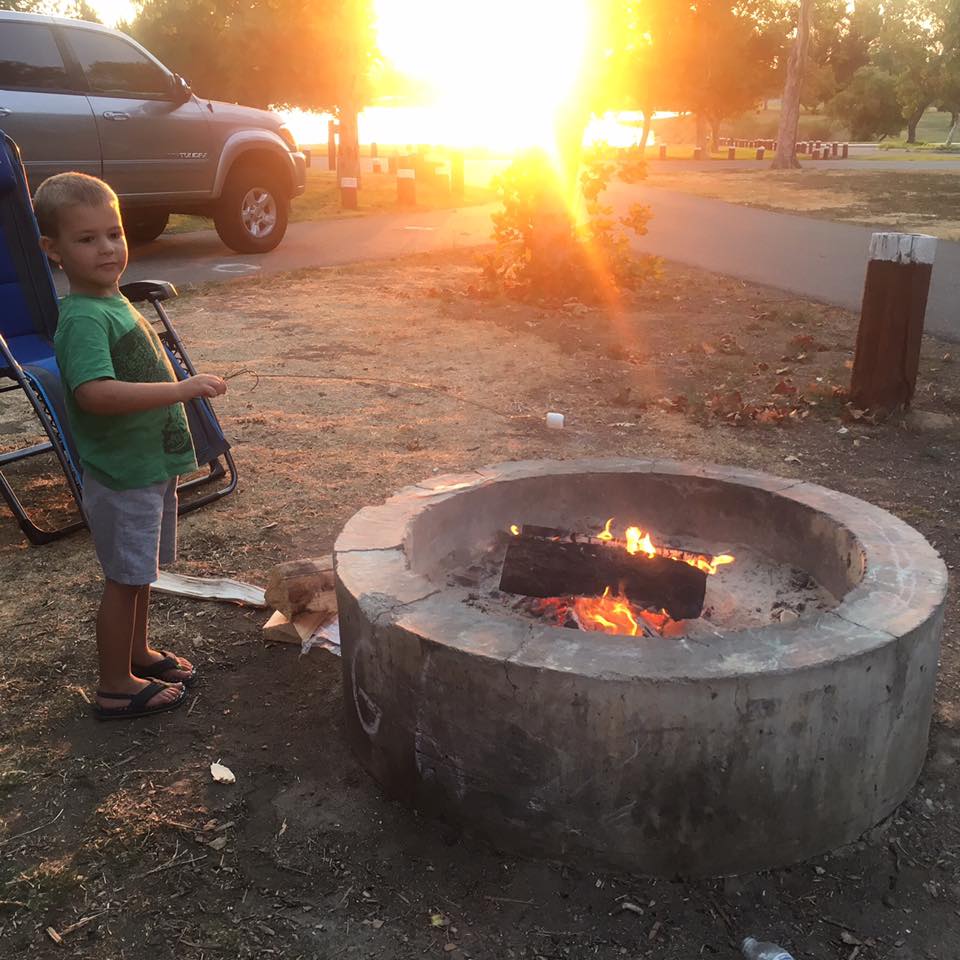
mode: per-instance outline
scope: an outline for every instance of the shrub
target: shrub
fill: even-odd
[[[543,151],[535,150],[519,155],[493,182],[504,208],[493,214],[495,250],[483,259],[484,277],[491,287],[515,297],[560,301],[575,298],[584,302],[612,301],[624,290],[636,290],[659,272],[657,259],[636,256],[630,248],[628,231],[643,236],[650,216],[647,206],[635,203],[623,217],[614,217],[613,208],[600,199],[614,174],[626,182],[636,182],[646,176],[645,163],[640,150],[616,151],[604,145],[593,148],[585,157],[576,195],[572,197],[564,190],[553,164]],[[582,205],[583,216],[577,216],[577,205]]]

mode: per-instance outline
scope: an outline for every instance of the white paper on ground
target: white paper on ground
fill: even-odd
[[[267,608],[263,588],[231,579],[223,578],[202,578],[170,573],[163,570],[152,586],[156,591],[196,598],[233,602],[261,608]]]
[[[217,761],[210,764],[210,772],[214,780],[219,783],[232,784],[236,782],[235,776],[229,768]]]
[[[337,656],[341,656],[340,641],[339,621],[337,618],[323,626],[318,627],[310,636],[303,640],[301,648],[301,657],[314,649],[323,649]]]

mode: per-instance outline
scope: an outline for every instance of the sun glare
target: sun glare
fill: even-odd
[[[552,147],[556,120],[578,79],[589,23],[589,0],[488,0],[481,4],[471,0],[376,0],[377,35],[380,52],[401,72],[423,83],[432,93],[434,111],[447,144],[513,149],[528,146]]]

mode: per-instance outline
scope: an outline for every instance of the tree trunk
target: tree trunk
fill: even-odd
[[[360,170],[358,124],[358,110],[355,100],[342,105],[339,112],[339,130],[340,138],[339,143],[338,176],[341,183],[344,178],[355,178],[359,187],[360,181]]]
[[[719,151],[719,142],[721,119],[710,121],[711,133],[711,149],[714,153]]]
[[[706,119],[702,113],[698,112],[696,115],[696,146],[706,152],[707,144],[707,123]]]
[[[788,63],[787,74],[781,102],[781,110],[779,123],[777,152],[772,164],[772,169],[792,169],[800,166],[796,156],[796,143],[799,123],[800,99],[809,39],[813,0],[801,0],[797,26],[797,32]]]
[[[652,127],[652,120],[654,112],[654,107],[648,104],[643,109],[644,118],[642,132],[642,137],[640,146],[642,150],[646,149]]]
[[[960,113],[953,111],[951,113],[951,127],[944,145],[947,147],[951,147],[958,131],[958,126],[960,126]]]
[[[912,113],[907,119],[907,129],[908,133],[907,140],[908,145],[916,143],[916,132],[918,124],[922,118],[927,108],[927,104]]]

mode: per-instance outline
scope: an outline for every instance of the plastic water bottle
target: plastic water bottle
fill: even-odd
[[[761,942],[752,937],[748,937],[743,940],[741,948],[745,960],[795,960],[792,956],[783,948],[771,942]]]

